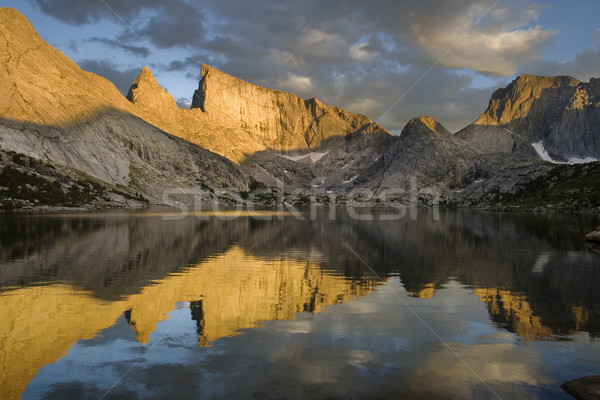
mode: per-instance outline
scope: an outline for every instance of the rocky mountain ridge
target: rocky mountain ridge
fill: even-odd
[[[248,175],[229,160],[163,131],[139,118],[136,106],[123,97],[109,81],[89,72],[83,71],[63,54],[46,43],[39,37],[30,23],[16,10],[4,7],[0,12],[0,93],[0,150],[9,158],[14,154],[44,162],[60,170],[61,189],[64,193],[72,188],[72,183],[81,180],[99,183],[110,193],[124,193],[131,197],[138,194],[148,203],[163,204],[166,191],[183,192],[197,191],[203,185],[214,190],[228,188],[234,191],[244,190],[248,183]],[[43,175],[35,168],[14,164],[21,172],[52,180],[58,179]],[[110,203],[128,205],[126,197],[114,195]],[[3,190],[0,198],[19,197],[14,191]]]
[[[267,148],[283,151],[318,148],[323,141],[329,138],[358,132],[367,134],[388,132],[365,116],[351,113],[336,107],[326,105],[315,98],[304,100],[290,93],[267,89],[241,80],[202,63],[199,87],[194,94],[191,108],[200,108],[206,113],[218,116],[220,121],[227,126],[239,126],[252,132],[265,142]]]
[[[144,66],[130,88],[127,97],[134,109],[136,114],[150,124],[208,150],[221,155],[235,162],[242,160],[247,152],[251,153],[267,149],[265,145],[255,138],[249,131],[241,129],[233,129],[222,125],[218,118],[214,118],[198,108],[186,109],[179,108],[172,96],[165,91],[158,83],[148,68]]]
[[[506,87],[495,91],[490,100],[488,107],[474,123],[457,132],[457,136],[484,152],[522,152],[550,160],[563,161],[578,159],[600,159],[600,79],[592,78],[588,84],[567,76],[549,77],[525,75],[519,77]]]
[[[131,206],[134,198],[139,204],[165,204],[175,193],[184,193],[182,201],[248,201],[272,205],[274,201],[297,201],[304,205],[308,196],[321,202],[385,201],[452,204],[487,207],[497,205],[502,194],[513,195],[530,183],[558,167],[538,159],[531,143],[541,137],[552,156],[570,156],[556,154],[552,142],[566,133],[555,129],[557,123],[591,127],[568,137],[574,150],[581,146],[592,155],[599,138],[593,124],[598,105],[590,101],[598,90],[598,79],[585,84],[568,77],[549,78],[524,76],[494,94],[487,110],[474,124],[454,135],[429,116],[412,119],[399,136],[394,136],[368,118],[326,105],[315,99],[303,100],[289,93],[259,87],[202,64],[202,76],[191,109],[179,109],[172,96],[160,86],[148,68],[142,68],[125,99],[109,81],[81,69],[61,53],[44,42],[21,14],[11,9],[0,9],[0,48],[4,49],[0,75],[0,90],[8,94],[0,100],[0,163],[18,171],[10,176],[31,176],[28,182],[57,181],[63,194],[80,192],[100,184],[97,198],[71,204],[91,206],[112,205]],[[17,199],[29,183],[13,186],[0,185],[0,201]],[[517,136],[509,130],[529,130],[553,123],[550,130]],[[260,197],[247,200],[253,188],[268,189]],[[551,111],[562,110],[558,120]]]
[[[173,98],[160,87],[148,68],[144,67],[130,88],[127,98],[137,106],[137,114],[148,122],[166,131],[230,159],[235,162],[241,162],[249,155],[262,150],[286,151],[316,149],[328,138],[359,132],[367,134],[388,132],[365,116],[351,113],[336,107],[325,105],[315,98],[304,100],[290,93],[265,88],[246,82],[202,63],[199,87],[194,94],[191,109],[179,109]]]

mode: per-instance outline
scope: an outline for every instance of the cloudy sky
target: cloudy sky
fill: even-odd
[[[291,92],[303,98],[317,97],[326,103],[364,114],[394,132],[398,132],[411,117],[430,114],[453,132],[472,122],[485,108],[493,89],[504,86],[520,74],[570,75],[584,81],[600,76],[600,0],[383,0],[256,0],[252,1],[210,0],[4,0],[3,5],[15,8],[26,16],[45,40],[62,51],[83,68],[109,78],[124,94],[142,66],[149,66],[160,84],[170,92],[182,106],[189,102],[198,83],[200,64],[206,63],[238,77],[262,86]]]

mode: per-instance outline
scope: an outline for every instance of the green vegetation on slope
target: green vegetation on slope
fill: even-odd
[[[59,172],[52,164],[46,163],[18,153],[0,151],[0,206],[0,210],[9,211],[34,206],[68,206],[73,207],[107,205],[111,202],[111,193],[122,197],[128,200],[134,200],[141,203],[147,203],[146,199],[139,193],[131,193],[127,189],[110,188],[90,177],[74,177],[64,172]]]
[[[559,210],[590,210],[600,208],[600,162],[569,165],[556,165],[546,173],[532,180],[519,188],[516,193],[490,193],[495,207],[504,207],[514,209],[534,209],[539,208]]]

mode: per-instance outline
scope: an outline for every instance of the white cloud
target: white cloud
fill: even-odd
[[[378,100],[371,98],[358,98],[344,106],[349,110],[358,113],[369,115],[373,118],[376,118],[379,111],[382,107],[382,104]]]
[[[299,93],[303,94],[313,90],[313,85],[312,81],[309,77],[296,75],[291,73],[286,76],[286,78],[277,82],[277,87],[278,89],[294,93]]]
[[[352,46],[349,51],[350,57],[355,60],[359,61],[363,61],[363,62],[372,60],[375,56],[375,54],[368,52],[366,49],[368,45],[367,43],[360,43]]]
[[[540,58],[543,49],[550,39],[556,32],[538,27],[524,28],[514,28],[515,22],[507,18],[509,12],[505,9],[500,9],[490,16],[493,20],[491,25],[476,26],[472,27],[474,22],[482,15],[481,7],[470,7],[468,13],[446,22],[427,18],[423,16],[414,16],[411,26],[411,32],[419,43],[434,60],[441,58],[440,64],[449,68],[464,69],[471,69],[480,73],[501,76],[509,76],[514,75],[520,65]],[[524,19],[537,18],[537,12],[530,10],[520,17]]]
[[[344,59],[348,59],[349,44],[346,39],[336,32],[327,32],[323,30],[315,29],[311,29],[302,33],[298,39],[297,43],[292,46],[295,52],[306,56],[312,59],[316,59],[327,62],[338,62]]]
[[[297,56],[288,51],[283,51],[275,49],[271,51],[271,55],[273,59],[278,65],[290,67],[295,68],[301,67],[305,63],[302,57]]]

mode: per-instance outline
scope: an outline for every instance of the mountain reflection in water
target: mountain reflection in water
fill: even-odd
[[[449,285],[460,284],[487,304],[489,316],[497,328],[517,334],[522,342],[545,340],[571,340],[569,335],[586,331],[591,339],[600,336],[600,255],[586,249],[582,234],[599,224],[598,217],[549,215],[442,212],[439,222],[425,209],[416,220],[379,221],[376,213],[373,221],[355,221],[339,210],[334,221],[325,212],[314,220],[300,221],[293,217],[217,219],[202,220],[192,217],[176,221],[164,221],[158,213],[118,213],[60,216],[0,216],[0,343],[0,393],[2,398],[18,398],[41,368],[60,359],[80,340],[93,339],[123,316],[141,345],[149,344],[157,327],[180,302],[190,309],[186,318],[193,320],[198,346],[208,346],[218,339],[238,335],[242,329],[255,328],[264,321],[291,320],[300,312],[319,313],[324,307],[359,298],[397,278],[406,295],[427,303]],[[422,370],[415,372],[416,382],[421,378]]]

